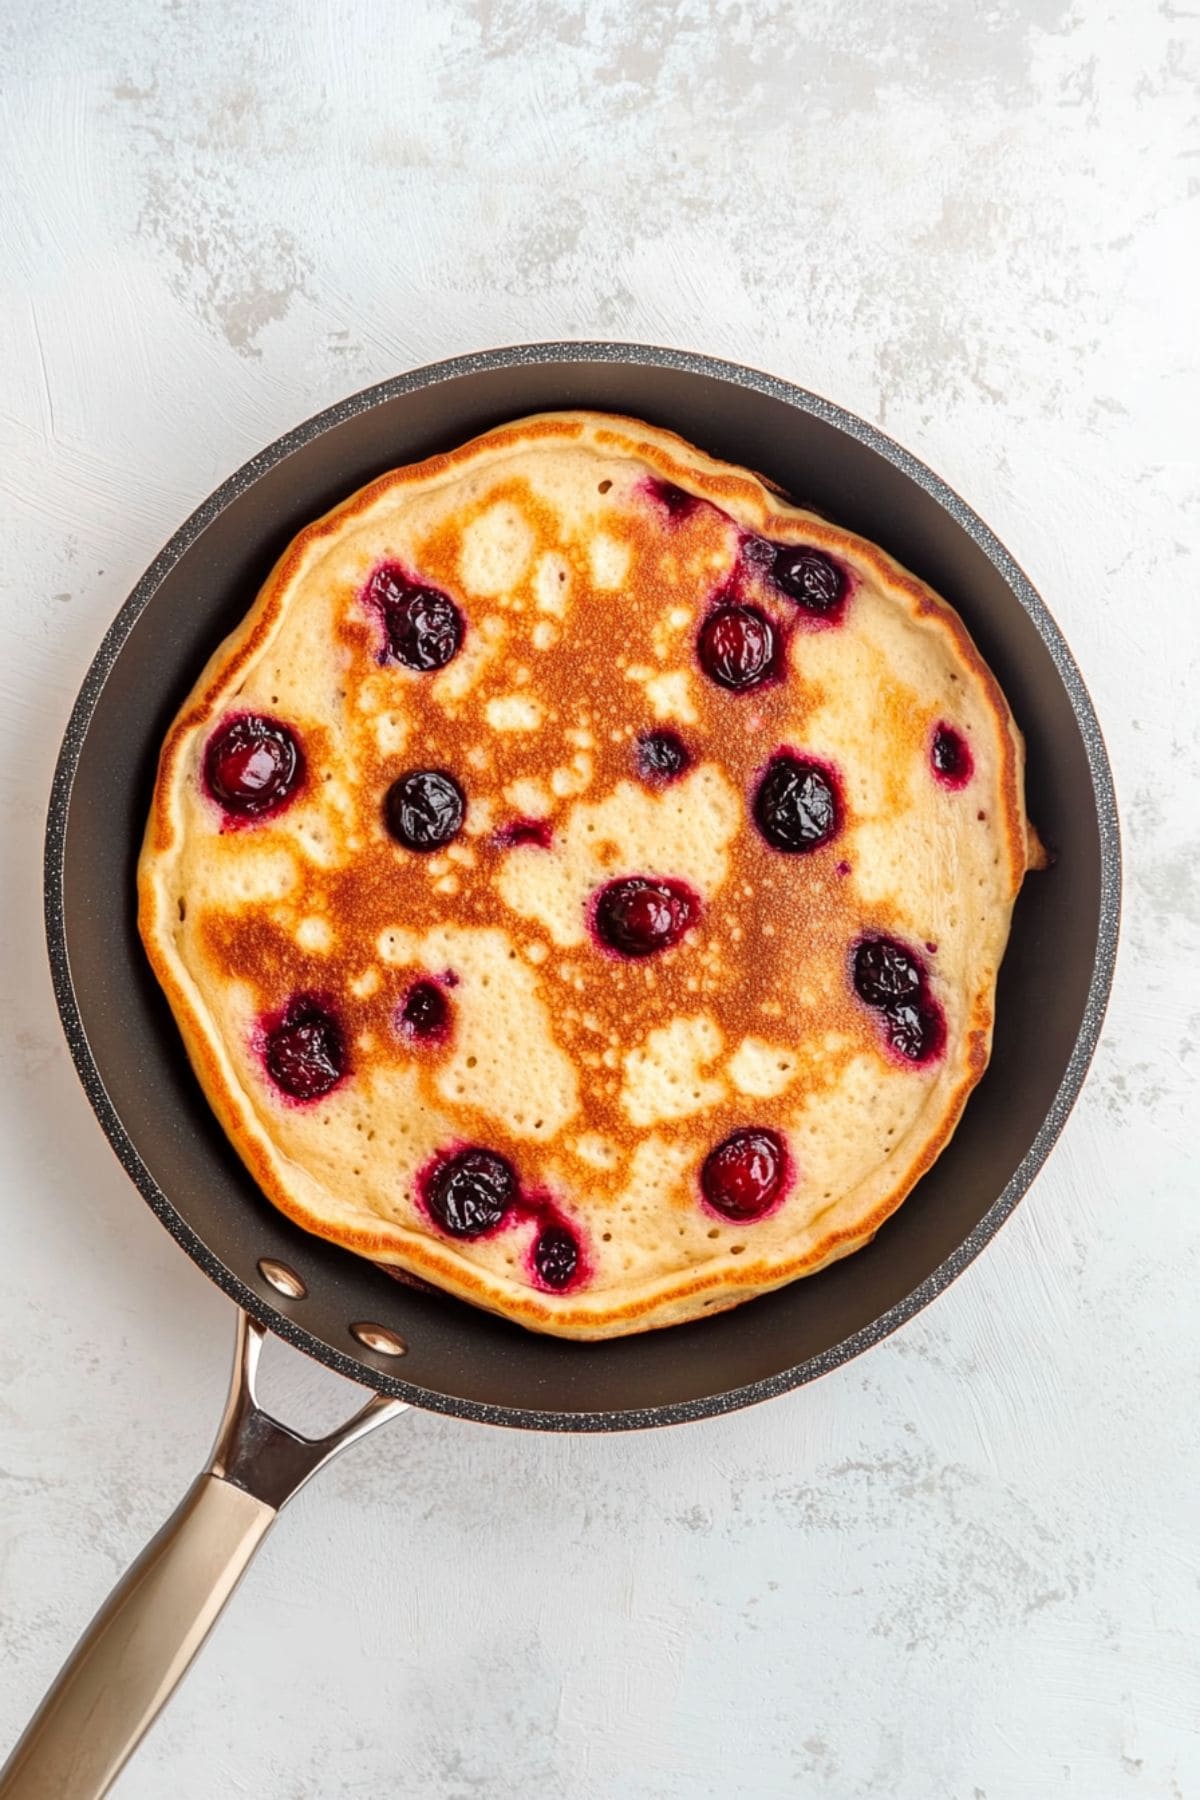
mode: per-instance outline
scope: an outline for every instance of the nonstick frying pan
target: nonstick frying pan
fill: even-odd
[[[0,1776],[0,1800],[88,1800],[105,1792],[196,1652],[280,1507],[333,1453],[409,1404],[492,1423],[555,1430],[614,1430],[680,1422],[734,1409],[803,1384],[879,1341],[928,1302],[975,1257],[1023,1195],[1063,1125],[1095,1045],[1112,976],[1119,901],[1119,842],[1110,770],[1096,719],[1075,663],[1037,593],[981,520],[929,470],[876,430],[812,394],[756,371],[690,354],[631,345],[565,343],[508,348],[430,366],[354,396],[290,433],[235,474],[177,531],[120,610],[91,668],[71,717],[55,777],[46,842],[46,924],[56,996],[78,1073],[111,1144],[145,1199],[193,1259],[239,1306],[232,1392],[209,1467],[91,1625]],[[637,415],[762,474],[802,501],[883,545],[956,605],[1004,687],[1028,742],[1028,808],[1055,860],[1024,886],[1000,978],[993,1060],[947,1150],[871,1246],[817,1275],[717,1318],[629,1339],[586,1345],[537,1336],[436,1293],[417,1291],[300,1230],[263,1200],[206,1106],[135,934],[134,873],[161,738],[211,650],[243,615],[282,549],[299,528],[384,470],[454,446],[506,419],[569,406]],[[252,1374],[265,1328],[375,1392],[352,1421],[321,1443],[303,1439],[256,1407]]]

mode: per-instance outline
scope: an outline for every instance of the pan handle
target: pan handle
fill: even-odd
[[[342,1449],[406,1408],[405,1403],[376,1394],[340,1429],[319,1440],[304,1439],[259,1409],[254,1382],[265,1330],[239,1310],[233,1372],[226,1407],[211,1460],[166,1524],[120,1581],[85,1632],[0,1773],[0,1800],[100,1800],[183,1677],[284,1503]]]

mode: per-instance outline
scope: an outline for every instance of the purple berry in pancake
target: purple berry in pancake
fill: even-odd
[[[774,552],[769,577],[777,589],[807,613],[831,621],[841,616],[849,587],[847,574],[832,558],[816,548],[780,544],[772,546]]]
[[[700,899],[686,883],[672,878],[633,876],[614,880],[601,889],[594,903],[593,924],[597,935],[607,947],[628,958],[641,959],[673,947],[700,917]]]
[[[209,792],[230,818],[239,823],[264,818],[279,811],[298,791],[304,779],[305,763],[298,739],[291,727],[266,715],[244,714],[224,722],[209,738],[204,755],[204,779]]]
[[[856,992],[871,1007],[885,1007],[893,1002],[906,1000],[919,993],[924,981],[924,970],[918,958],[893,938],[877,937],[862,940],[855,949],[853,961],[853,976]]]
[[[709,503],[674,484],[652,476],[645,482],[645,490],[655,502],[663,508],[672,523],[679,523]]]
[[[433,1166],[424,1172],[421,1185],[422,1197],[433,1220],[451,1237],[475,1239],[497,1228],[518,1198],[518,1179],[511,1163],[499,1153],[477,1146],[471,1146],[435,1159]]]
[[[724,1218],[737,1222],[757,1220],[771,1209],[784,1192],[788,1171],[788,1156],[783,1140],[778,1133],[765,1127],[749,1127],[733,1132],[709,1153],[701,1169],[700,1184],[704,1198],[710,1207]]]
[[[943,722],[935,728],[930,751],[931,765],[936,776],[944,786],[955,792],[964,788],[970,780],[974,770],[974,762],[967,740],[957,729]]]
[[[415,982],[408,990],[400,1006],[397,1021],[400,1035],[413,1043],[442,1044],[449,1035],[451,1019],[451,1005],[441,988],[434,980],[422,979]]]
[[[384,801],[385,822],[392,837],[407,849],[422,854],[431,853],[446,846],[458,836],[465,818],[466,802],[463,790],[453,776],[443,770],[414,770],[401,777],[389,788]]]
[[[560,1223],[554,1223],[542,1228],[535,1242],[532,1257],[533,1265],[540,1284],[549,1290],[559,1292],[569,1287],[575,1278],[580,1266],[580,1248],[574,1233]]]
[[[307,994],[294,997],[273,1022],[266,1024],[263,1053],[266,1070],[275,1086],[289,1098],[302,1102],[310,1102],[330,1092],[342,1079],[349,1065],[344,1034],[338,1018],[330,1007]]]
[[[384,563],[374,571],[367,585],[364,598],[381,616],[384,634],[383,662],[392,662],[421,673],[432,673],[446,666],[460,650],[464,632],[463,616],[449,596],[439,589],[414,580],[396,563]]]
[[[697,642],[698,659],[705,674],[716,684],[734,692],[742,692],[760,685],[776,674],[777,656],[776,631],[769,618],[757,607],[740,603],[722,603],[710,614],[703,624]]]
[[[862,939],[854,948],[851,959],[852,983],[859,998],[868,1006],[881,1013],[886,1042],[902,1059],[921,1066],[935,1059],[943,1050],[946,1038],[945,1014],[930,990],[927,971],[921,957],[894,938],[880,935]]]
[[[784,750],[772,757],[753,797],[753,817],[763,838],[774,849],[787,854],[804,854],[821,848],[838,834],[843,819],[839,785],[831,768],[817,761]]]
[[[658,729],[643,732],[636,741],[635,764],[638,776],[650,786],[664,786],[682,776],[692,766],[692,757],[680,735],[671,729]]]
[[[895,1002],[883,1010],[888,1042],[897,1053],[911,1063],[922,1065],[934,1060],[943,1049],[946,1035],[945,1019],[941,1008],[928,992],[911,999]]]

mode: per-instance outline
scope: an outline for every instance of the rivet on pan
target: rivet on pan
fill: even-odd
[[[351,1323],[350,1330],[353,1336],[366,1347],[378,1353],[389,1356],[401,1356],[407,1353],[408,1346],[404,1339],[390,1329],[368,1321]]]
[[[280,1261],[265,1257],[259,1260],[257,1265],[259,1272],[266,1281],[280,1293],[289,1298],[302,1299],[306,1297],[308,1289],[305,1282],[292,1268]]]

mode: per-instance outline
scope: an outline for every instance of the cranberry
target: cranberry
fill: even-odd
[[[594,908],[594,927],[605,944],[627,957],[643,958],[674,946],[699,917],[700,899],[685,883],[674,879],[633,876],[612,881],[599,891]]]
[[[681,521],[705,504],[703,500],[672,483],[652,477],[647,484],[647,491],[666,511],[672,522]]]
[[[692,758],[681,737],[674,731],[665,729],[643,732],[637,741],[635,762],[638,775],[645,781],[654,785],[665,785],[681,776],[691,766]]]
[[[735,1131],[709,1153],[701,1169],[700,1182],[704,1198],[716,1212],[733,1221],[748,1221],[761,1217],[781,1194],[787,1175],[787,1154],[783,1140],[777,1133],[764,1127],[751,1127]]]
[[[366,599],[380,610],[385,633],[384,661],[395,662],[418,672],[433,672],[446,666],[459,651],[463,636],[463,618],[454,602],[441,590],[413,581],[398,564],[386,563],[377,568],[367,584]]]
[[[296,736],[289,726],[265,716],[246,713],[227,722],[209,737],[204,756],[204,775],[209,791],[226,812],[239,819],[261,818],[280,809],[291,799],[303,781],[306,764]]]
[[[459,834],[465,817],[466,803],[463,791],[452,775],[440,770],[414,770],[401,777],[389,788],[384,801],[385,820],[390,834],[408,849],[421,853],[433,852],[452,842]]]
[[[848,589],[848,581],[844,570],[823,552],[810,547],[784,545],[774,545],[771,578],[776,587],[805,610],[818,615],[829,616],[840,608]]]
[[[934,772],[949,789],[956,790],[963,788],[970,779],[974,768],[973,758],[967,741],[959,731],[942,722],[935,728],[931,749],[931,762]]]
[[[719,606],[710,614],[700,631],[697,647],[699,659],[704,672],[717,684],[734,691],[744,691],[760,684],[774,673],[776,658],[776,635],[770,620],[756,607],[739,603],[728,603]]]
[[[499,848],[513,848],[531,844],[542,849],[549,848],[552,841],[552,829],[548,820],[522,817],[499,828],[495,835],[495,842]]]
[[[441,1042],[448,1034],[450,1019],[450,1005],[440,987],[433,980],[419,980],[410,987],[399,1009],[398,1023],[401,1034],[408,1039],[425,1042]]]
[[[479,1237],[500,1224],[517,1196],[517,1176],[510,1162],[498,1153],[477,1147],[470,1147],[438,1159],[424,1180],[423,1195],[427,1208],[437,1224],[451,1236],[467,1239]]]
[[[554,1224],[543,1229],[536,1240],[533,1251],[533,1262],[538,1278],[545,1287],[559,1292],[570,1285],[579,1267],[579,1245],[572,1232],[562,1225]]]
[[[946,1029],[943,1010],[929,992],[925,968],[919,957],[893,938],[880,937],[861,940],[854,950],[852,962],[853,984],[858,995],[867,1005],[881,1010],[888,1042],[897,1053],[912,1063],[925,1063],[940,1053],[945,1043]]]
[[[853,978],[856,991],[864,1002],[873,1007],[885,1007],[895,1002],[907,1000],[919,992],[923,981],[923,970],[918,960],[898,942],[887,937],[862,940],[855,949],[853,961]]]
[[[268,1074],[281,1091],[296,1100],[311,1101],[325,1095],[341,1080],[347,1069],[347,1056],[343,1031],[337,1017],[316,999],[302,995],[292,999],[266,1034],[264,1058]]]
[[[789,752],[780,752],[772,758],[752,800],[754,817],[760,831],[771,848],[790,854],[806,853],[822,847],[836,835],[841,826],[841,804],[833,772],[814,761],[803,759]]]
[[[945,1041],[945,1020],[940,1006],[926,993],[916,997],[891,1003],[884,1011],[888,1041],[899,1054],[913,1063],[925,1063],[940,1053]]]

